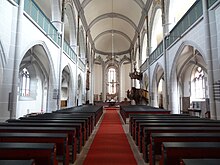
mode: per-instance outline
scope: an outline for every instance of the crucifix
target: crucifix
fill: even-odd
[[[112,79],[112,81],[108,82],[108,86],[110,86],[109,91],[110,94],[115,94],[116,92],[116,85],[119,85],[119,83],[118,83]]]
[[[108,83],[111,84],[111,89],[110,93],[112,94],[116,93],[115,88],[115,84],[118,82],[115,82],[112,78],[112,81]]]

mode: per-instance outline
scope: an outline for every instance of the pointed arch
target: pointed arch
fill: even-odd
[[[173,113],[180,113],[180,110],[188,110],[190,102],[183,104],[182,103],[184,99],[190,101],[191,93],[191,77],[192,73],[195,68],[195,66],[200,66],[206,73],[206,77],[207,75],[207,63],[205,58],[204,53],[200,46],[193,42],[194,41],[187,40],[183,42],[182,42],[177,51],[176,52],[173,62],[171,66],[171,71],[169,76],[170,88],[171,86],[169,93],[171,94],[170,96],[170,100],[172,100],[178,98],[175,102],[171,102],[170,107],[173,111]]]
[[[6,63],[6,55],[4,51],[4,47],[0,39],[0,85],[2,83],[3,79],[3,71],[5,67]]]
[[[34,41],[25,46],[20,56],[20,62],[18,68],[19,66],[20,72],[23,68],[27,68],[30,74],[30,96],[26,97],[18,96],[18,99],[16,111],[16,115],[17,117],[25,115],[26,113],[37,112],[48,112],[51,110],[56,108],[56,100],[53,99],[54,89],[56,89],[56,82],[57,82],[55,74],[55,70],[52,58],[50,52],[45,43],[46,42],[40,41]]]
[[[115,61],[114,59],[114,63],[113,65],[112,60],[108,60],[106,63],[105,67],[104,76],[104,84],[106,84],[105,90],[106,92],[106,98],[107,100],[113,98],[115,99],[113,100],[118,100],[120,96],[119,93],[120,95],[120,88],[119,84],[120,80],[120,74],[119,76],[120,72],[119,64],[116,59]],[[111,80],[109,79],[110,73],[111,70],[115,70],[112,72],[114,72],[112,76],[113,76],[113,80]],[[114,88],[113,93],[109,91],[110,87],[109,89],[110,84],[112,84]],[[113,82],[110,82],[111,81]]]
[[[190,40],[186,40],[182,42],[177,51],[175,55],[174,60],[172,64],[172,68],[171,66],[172,69],[176,63],[178,59],[181,54],[181,53],[185,47],[186,46],[191,46],[193,47],[200,52],[200,54],[204,55],[205,54],[202,48],[196,43]],[[203,56],[205,62],[207,65],[207,61],[206,56]],[[170,75],[169,77],[171,77]],[[172,76],[172,73],[171,74]]]
[[[157,4],[153,6],[153,9],[151,15],[152,16],[150,20],[150,24],[151,26],[149,27],[149,31],[150,33],[149,38],[151,45],[151,52],[155,51],[154,50],[159,44],[162,39],[162,20],[161,13],[162,15],[161,5],[157,3]]]
[[[158,107],[159,107],[160,99],[159,101],[160,97],[159,99],[158,86],[159,84],[161,79],[163,79],[164,72],[164,68],[162,66],[159,62],[157,62],[154,68],[152,80],[151,79],[152,89],[151,87],[152,91],[152,95],[151,93],[152,99],[152,105]],[[164,102],[163,99],[163,97],[161,101]],[[163,92],[162,90],[162,94],[163,96]]]
[[[6,63],[6,55],[4,51],[4,47],[2,42],[1,41],[0,39],[0,67],[4,68]]]
[[[74,8],[73,4],[67,1],[66,5],[65,6],[65,13],[68,19],[68,23],[69,35],[68,33],[69,37],[69,43],[72,48],[76,48],[75,47],[77,44],[77,26],[76,19],[77,17],[75,12],[76,12],[75,8]]]
[[[50,52],[49,48],[48,47],[44,41],[38,40],[36,41],[34,41],[29,44],[25,47],[24,48],[21,54],[25,54],[28,50],[37,45],[40,46],[42,46],[43,50],[44,50],[46,55],[47,55],[46,57],[48,60],[49,69],[51,69],[47,71],[52,79],[50,79],[50,80],[52,84],[57,83],[58,83],[56,79],[55,73],[56,73],[53,60],[52,55]],[[21,61],[20,62],[21,64]]]
[[[131,62],[130,58],[125,55],[124,55],[122,59],[120,60],[120,64],[121,66],[124,62],[128,62],[131,63]]]
[[[144,73],[143,76],[143,89],[145,89],[145,90],[149,91],[149,75],[146,73]]]
[[[71,104],[73,107],[73,92],[74,94],[73,87],[73,82],[72,78],[73,74],[71,71],[70,65],[69,64],[63,67],[65,68],[62,69],[62,73],[61,90],[61,107],[69,107]]]

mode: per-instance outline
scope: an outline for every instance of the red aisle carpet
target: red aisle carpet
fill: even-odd
[[[92,144],[90,148],[87,156],[83,164],[86,165],[135,165],[137,164],[132,151],[129,144],[126,136],[122,127],[122,126],[119,115],[116,110],[109,110],[111,111],[106,111],[102,122]]]

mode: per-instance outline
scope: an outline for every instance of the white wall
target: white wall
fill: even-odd
[[[3,68],[0,68],[0,90],[1,94],[0,99],[0,104],[1,110],[0,121],[4,121],[4,120],[9,118],[8,103],[8,96],[10,91],[11,93],[14,60],[15,50],[15,40],[17,35],[16,31],[17,21],[17,8],[16,4],[12,5],[9,1],[5,0],[0,0],[0,42],[2,49],[0,53],[1,57],[0,61]],[[21,33],[20,44],[18,53],[16,53],[18,60],[16,68],[17,74],[18,72],[19,66],[26,52],[32,47],[37,45],[41,45],[44,49],[45,53],[39,52],[43,54],[42,58],[46,58],[50,63],[45,65],[44,60],[42,63],[46,69],[49,69],[48,86],[48,95],[47,106],[45,111],[49,112],[57,109],[56,99],[53,99],[53,90],[58,88],[58,83],[59,69],[60,57],[60,50],[59,46],[52,42],[36,23],[35,25],[31,18],[23,13],[21,20]],[[41,103],[29,101],[26,105],[22,104],[22,101],[16,108],[16,116],[18,117],[23,115],[27,113],[27,109],[29,109],[29,112],[37,112],[41,110]],[[71,73],[76,73],[76,65],[70,58],[63,54],[61,70],[64,66],[68,65],[72,68]],[[38,92],[38,100],[41,100],[43,94],[41,88]],[[70,94],[73,97],[69,99],[75,102],[75,94]],[[71,81],[73,89],[75,87],[75,79]],[[86,91],[85,91],[83,87],[82,91],[84,96]],[[84,74],[79,68],[78,73]],[[85,79],[83,75],[82,80],[84,85]],[[77,90],[71,89],[74,93]],[[19,77],[15,75],[16,79]],[[74,74],[70,76],[75,77]]]
[[[120,96],[121,96],[119,101],[123,101],[125,97],[126,99],[127,97],[127,90],[131,90],[131,80],[129,76],[129,74],[131,70],[131,64],[129,63],[125,64],[122,64],[121,69],[121,77],[120,82],[121,80],[120,87],[121,91],[119,92],[121,92]]]
[[[94,66],[94,94],[96,94],[100,95],[101,92],[103,92],[102,89],[102,85],[104,85],[103,82],[103,74],[102,65],[96,64]]]
[[[15,34],[15,24],[17,16],[16,17],[17,11],[17,7],[12,5],[12,4],[5,0],[0,0],[0,19],[1,17],[0,26],[0,42],[1,46],[0,55],[0,94],[1,92],[0,99],[0,105],[1,109],[0,116],[0,121],[3,121],[9,116],[8,105],[9,92],[11,89],[13,70],[11,70],[11,68],[13,64],[13,60],[10,56],[14,54],[15,38],[14,34]],[[4,76],[7,75],[7,78]]]

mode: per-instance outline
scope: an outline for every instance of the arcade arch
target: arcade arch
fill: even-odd
[[[149,76],[145,73],[143,76],[142,88],[148,91],[149,91]]]
[[[52,84],[52,78],[54,78],[50,74],[53,69],[52,65],[46,51],[43,46],[44,45],[34,45],[26,52],[21,61],[19,67],[19,75],[18,88],[17,103],[16,118],[24,115],[28,113],[39,113],[48,111],[49,103],[49,97],[48,97],[50,89],[51,88],[50,84]]]
[[[164,93],[165,89],[164,86],[165,88],[164,74],[164,70],[162,66],[158,63],[155,68],[152,81],[152,93],[153,91],[152,100],[152,105],[156,107],[164,108],[164,97],[165,97]]]
[[[173,63],[170,82],[171,82],[172,91],[171,93],[172,95],[170,100],[176,100],[171,103],[173,113],[179,113],[187,111],[190,109],[195,108],[201,109],[201,114],[204,118],[208,106],[207,106],[209,98],[208,91],[208,82],[207,65],[201,51],[198,47],[188,44],[183,44],[179,49],[177,54]]]
[[[0,39],[0,84],[2,84],[3,80],[3,68],[4,68],[6,63],[6,59],[4,51],[4,48]]]
[[[71,97],[72,98],[71,94],[72,92],[72,87],[71,72],[69,66],[65,66],[63,70],[62,69],[62,74],[61,89],[61,108],[64,107],[69,107],[70,104],[72,104],[71,99],[72,101]]]

